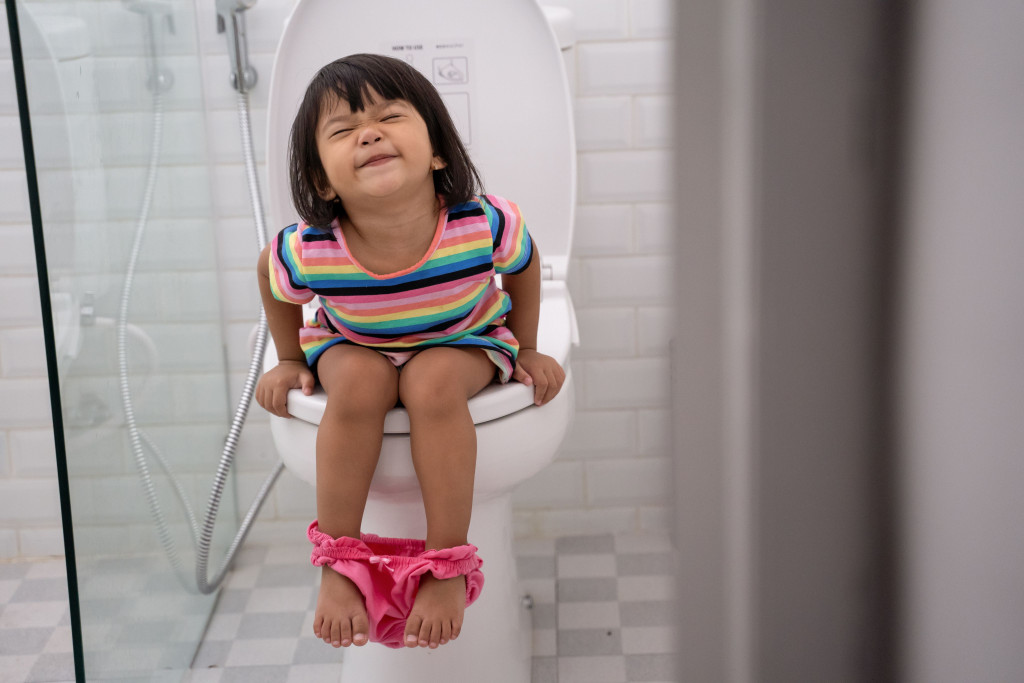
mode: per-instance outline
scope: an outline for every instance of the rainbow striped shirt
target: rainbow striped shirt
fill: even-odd
[[[425,347],[442,346],[483,349],[499,369],[501,382],[507,382],[514,368],[519,344],[503,323],[511,304],[508,294],[497,287],[495,273],[518,273],[528,267],[533,257],[533,245],[517,205],[495,195],[483,195],[449,209],[442,208],[433,241],[420,262],[400,272],[381,276],[367,271],[349,252],[337,221],[327,230],[300,223],[285,228],[273,239],[270,260],[270,283],[276,299],[302,305],[319,295],[320,307],[300,331],[300,343],[311,368],[327,348],[337,343],[353,343],[379,350],[399,366]]]

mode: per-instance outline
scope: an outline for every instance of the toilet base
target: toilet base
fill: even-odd
[[[359,683],[367,681],[415,681],[419,683],[449,683],[454,680],[506,683],[529,683],[531,677],[532,647],[532,615],[525,605],[516,574],[516,562],[512,547],[511,495],[507,494],[488,500],[474,502],[468,541],[478,547],[485,579],[483,591],[477,601],[466,610],[462,632],[458,639],[436,649],[422,648],[391,649],[374,643],[361,647],[350,647],[343,650],[342,683]],[[362,530],[379,535],[409,538],[422,538],[426,535],[421,501],[401,502],[374,500],[372,493],[363,517]]]

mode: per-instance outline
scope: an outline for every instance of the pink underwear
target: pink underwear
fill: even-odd
[[[314,547],[310,559],[315,566],[330,565],[334,570],[352,580],[364,596],[370,628],[369,640],[395,648],[404,647],[404,629],[416,596],[421,576],[429,571],[439,580],[466,575],[466,607],[477,599],[483,587],[482,561],[476,553],[477,549],[473,544],[438,550],[425,550],[424,540],[385,538],[370,534],[362,534],[360,540],[349,537],[334,538],[319,531],[318,522],[310,523],[307,534]]]

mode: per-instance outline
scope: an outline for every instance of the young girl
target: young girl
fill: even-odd
[[[293,201],[303,221],[284,229],[262,253],[258,267],[260,292],[280,362],[258,384],[255,398],[268,412],[287,418],[286,395],[291,388],[310,394],[317,379],[328,395],[317,439],[317,521],[310,526],[315,562],[324,567],[313,627],[317,636],[336,647],[381,640],[390,646],[435,647],[459,636],[464,610],[483,584],[474,547],[468,544],[476,455],[475,428],[466,402],[491,382],[514,379],[534,387],[535,404],[542,405],[556,396],[566,376],[557,362],[535,350],[541,288],[539,257],[516,206],[503,198],[476,194],[481,181],[438,94],[424,76],[403,61],[374,55],[353,55],[328,64],[312,79],[291,129],[290,174]],[[425,542],[400,541],[410,557],[383,557],[379,537],[361,534],[361,519],[382,443],[385,413],[400,402],[409,413],[413,463],[423,495],[427,527]],[[371,582],[407,574],[410,606],[380,605]],[[320,296],[316,317],[303,324],[301,304]],[[496,287],[495,273],[502,273],[503,290]]]

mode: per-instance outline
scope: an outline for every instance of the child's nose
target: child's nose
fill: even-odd
[[[379,142],[382,138],[379,130],[372,126],[366,126],[360,133],[359,141],[361,145],[368,145],[375,142]]]

